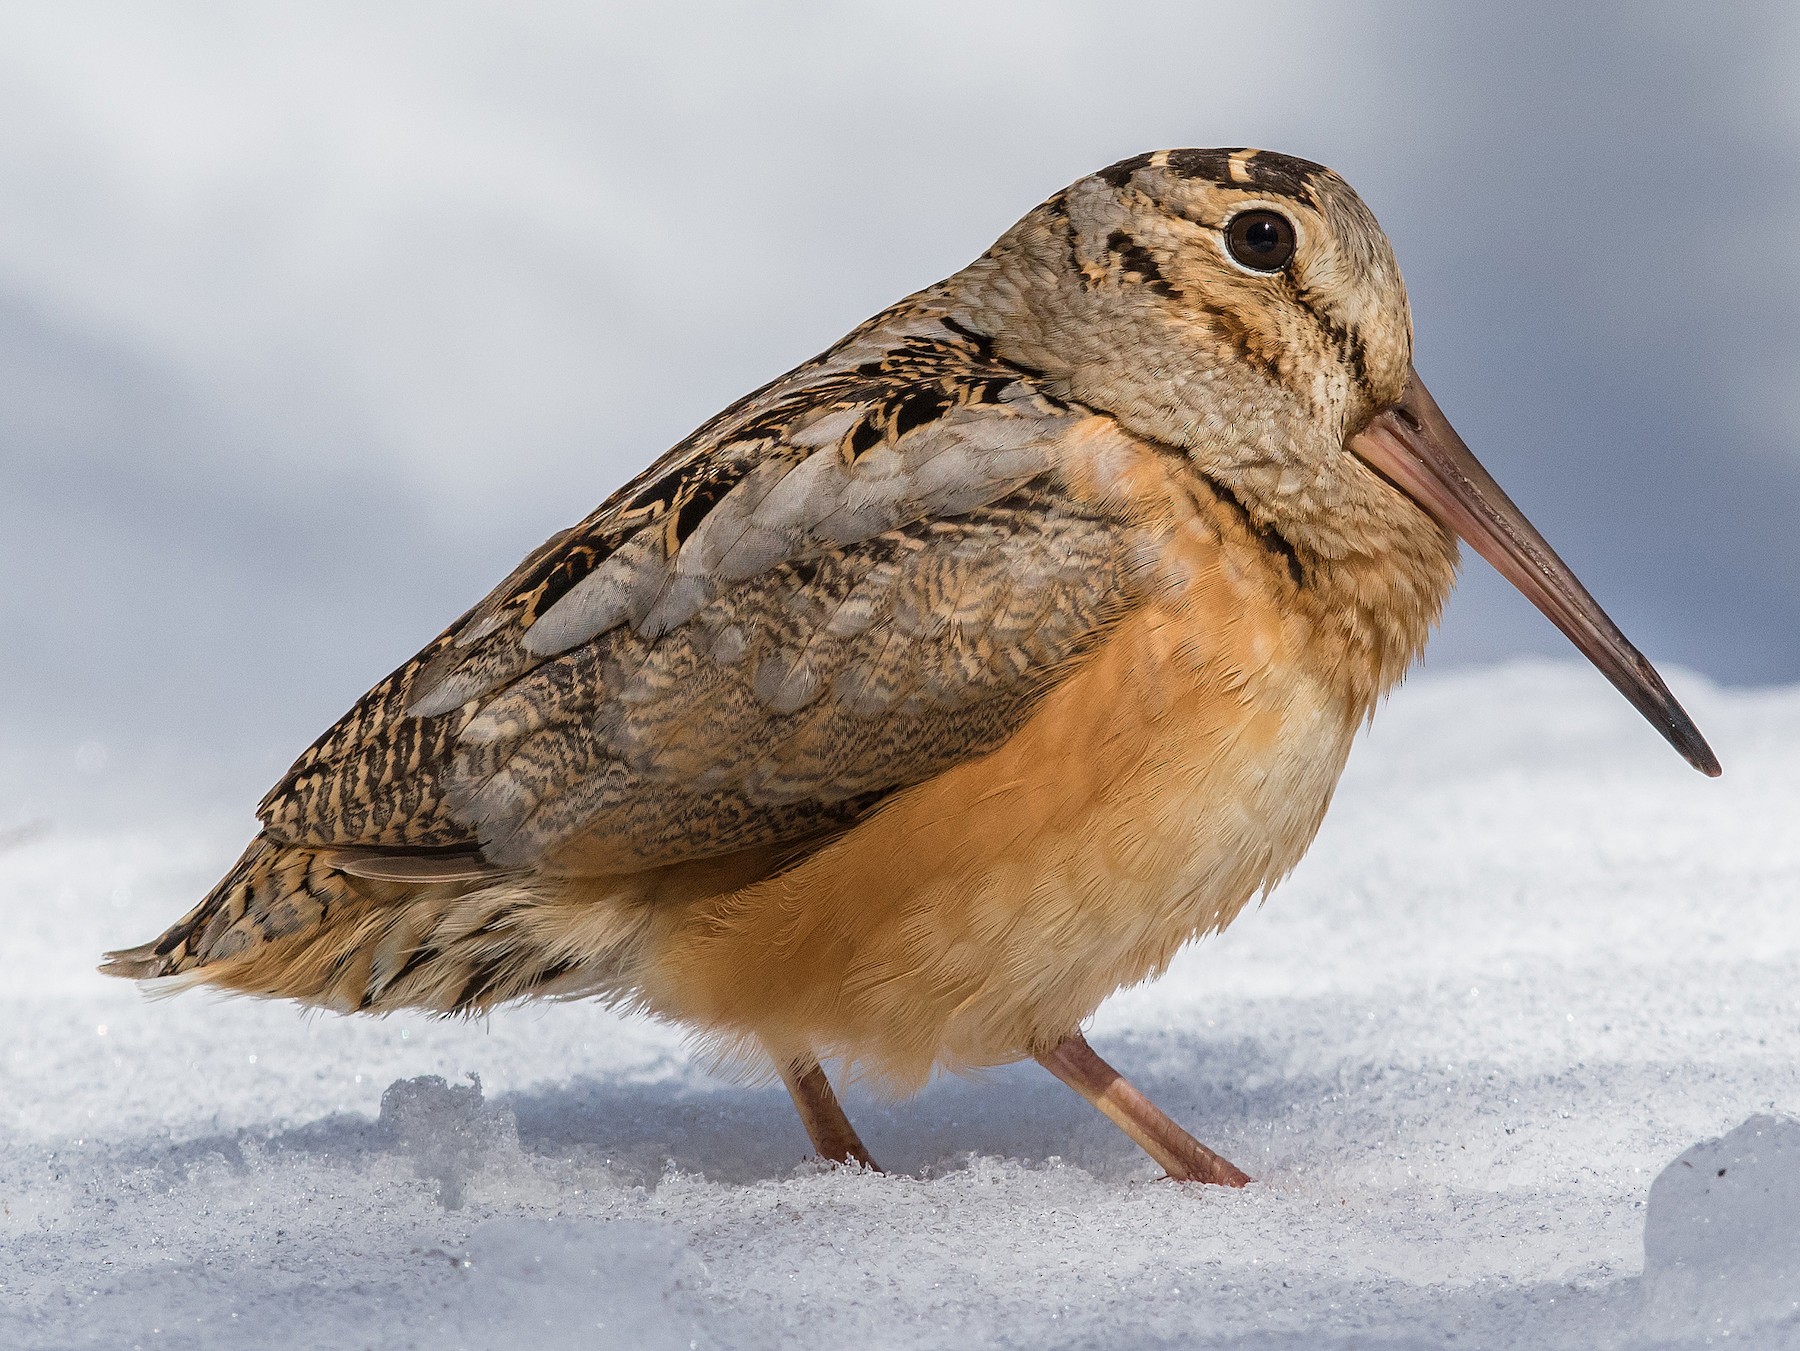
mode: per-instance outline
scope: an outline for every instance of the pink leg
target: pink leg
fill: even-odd
[[[864,1146],[840,1105],[822,1068],[816,1060],[809,1056],[792,1061],[778,1058],[782,1077],[818,1156],[830,1162],[859,1164],[873,1171],[881,1171]]]
[[[1078,1031],[1046,1054],[1037,1057],[1040,1063],[1116,1124],[1166,1171],[1170,1179],[1242,1187],[1251,1180],[1249,1176],[1192,1137],[1095,1053]]]

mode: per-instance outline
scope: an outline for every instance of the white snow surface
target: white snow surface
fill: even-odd
[[[101,949],[146,939],[188,907],[229,863],[247,835],[248,803],[197,814],[153,783],[115,784],[126,813],[62,814],[49,768],[21,752],[0,766],[0,783],[31,773],[36,808],[0,798],[5,1117],[0,1125],[0,1347],[387,1348],[1439,1347],[1800,1346],[1800,689],[1728,692],[1688,677],[1674,682],[1727,767],[1719,782],[1694,775],[1591,670],[1539,663],[1416,679],[1396,695],[1357,750],[1320,839],[1294,877],[1224,935],[1190,948],[1163,979],[1108,1001],[1089,1038],[1169,1112],[1259,1180],[1243,1192],[1171,1184],[1109,1124],[1034,1065],[941,1082],[897,1106],[852,1086],[846,1104],[888,1175],[813,1165],[782,1089],[715,1081],[687,1057],[680,1031],[579,1004],[509,1009],[478,1023],[307,1015],[290,1006],[189,995],[157,1001],[92,972]]]

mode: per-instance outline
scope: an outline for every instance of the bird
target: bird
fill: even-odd
[[[820,1159],[875,1169],[823,1066],[906,1095],[932,1078],[1034,1058],[1108,1117],[1175,1180],[1243,1186],[1249,1176],[1174,1122],[1093,1050],[1081,1030],[1111,992],[1159,975],[1183,946],[1222,929],[1293,869],[1317,833],[1356,734],[1423,651],[1469,544],[1528,596],[1696,769],[1716,776],[1719,762],[1665,684],[1471,454],[1415,372],[1410,305],[1391,244],[1365,202],[1330,168],[1271,150],[1226,147],[1141,153],[1079,179],[1030,211],[967,268],[900,301],[707,421],[573,527],[557,534],[316,740],[259,804],[260,832],[211,893],[155,941],[109,954],[103,971],[173,989],[194,985],[348,1012],[476,1015],[518,999],[594,999],[682,1026],[715,1065],[783,1081]]]

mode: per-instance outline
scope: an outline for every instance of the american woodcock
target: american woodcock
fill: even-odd
[[[821,1157],[870,1162],[819,1066],[833,1061],[910,1091],[930,1075],[1035,1057],[1119,1124],[1175,1178],[1241,1183],[1246,1177],[1169,1120],[1092,1052],[1078,1030],[1109,992],[1158,974],[1185,943],[1224,926],[1293,867],[1316,833],[1358,727],[1418,656],[1454,578],[1459,535],[1522,589],[1698,769],[1717,774],[1714,756],[1667,688],[1464,447],[1413,370],[1409,306],[1388,240],[1358,196],[1328,168],[1249,149],[1168,151],[1132,157],[1055,193],[962,272],[901,302],[706,423],[576,526],[544,543],[489,595],[323,734],[260,804],[262,831],[212,894],[157,941],[110,955],[111,974],[196,983],[348,1011],[474,1013],[523,996],[594,997],[685,1024],[719,1055],[781,1074]]]

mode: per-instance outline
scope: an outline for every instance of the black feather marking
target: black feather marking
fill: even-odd
[[[1322,166],[1310,161],[1269,151],[1258,151],[1243,162],[1253,185],[1261,189],[1282,194],[1311,204],[1316,202],[1312,187],[1314,179],[1329,172]]]
[[[398,986],[422,967],[442,955],[443,949],[434,942],[426,942],[415,948],[397,972],[385,982],[383,988],[393,988]]]
[[[875,446],[881,439],[882,435],[880,429],[874,425],[873,419],[865,418],[852,430],[849,440],[849,450],[852,458],[859,457]]]
[[[481,997],[491,992],[498,983],[508,964],[515,958],[512,948],[504,948],[486,956],[478,963],[449,1009],[450,1013],[465,1013]]]
[[[949,409],[950,402],[941,391],[930,388],[911,392],[901,400],[895,413],[893,423],[896,438],[903,436],[909,431],[938,419]]]
[[[1166,170],[1178,177],[1192,179],[1196,178],[1230,185],[1230,150],[1209,148],[1188,148],[1171,151],[1166,160]]]
[[[576,971],[581,963],[574,958],[562,958],[532,975],[521,987],[521,993],[551,984]]]
[[[1279,353],[1267,350],[1257,338],[1254,327],[1237,312],[1228,306],[1200,301],[1197,308],[1211,320],[1214,331],[1232,347],[1237,359],[1262,371],[1271,382],[1280,383]]]
[[[946,328],[976,347],[979,356],[984,360],[1035,381],[1042,381],[1048,378],[1045,372],[1015,359],[999,356],[994,350],[994,339],[970,329],[953,318],[943,317],[939,320]],[[1058,409],[1065,409],[1068,404],[1039,389],[1034,392]]]
[[[538,575],[528,579],[523,591],[539,591],[535,603],[538,614],[548,609],[611,555],[612,547],[607,541],[592,538],[570,546],[539,569]]]
[[[1141,153],[1118,162],[1099,171],[1097,176],[1115,189],[1122,189],[1136,171],[1148,165],[1152,157],[1151,153]]]
[[[153,949],[154,955],[160,958],[166,957],[176,948],[182,945],[192,935],[194,926],[177,924],[164,934]]]
[[[1078,276],[1081,272],[1078,233],[1068,208],[1067,194],[1065,189],[1047,200],[1043,208],[1046,216],[1062,234],[1070,269]]]
[[[736,484],[736,479],[714,478],[701,481],[680,505],[674,525],[674,534],[677,544],[691,535],[712,508]]]
[[[692,468],[692,464],[681,464],[667,472],[635,495],[625,507],[626,512],[636,512],[658,504],[666,505],[673,501]]]
[[[1273,152],[1255,151],[1237,162],[1242,179],[1233,176],[1232,156],[1243,152],[1229,149],[1208,148],[1172,150],[1165,161],[1169,172],[1183,178],[1200,179],[1240,190],[1258,190],[1316,204],[1312,184],[1316,178],[1329,172],[1324,167],[1309,161]]]
[[[1304,568],[1295,545],[1273,525],[1258,523],[1241,499],[1223,482],[1209,475],[1199,475],[1212,490],[1218,500],[1230,508],[1248,532],[1256,538],[1267,549],[1283,558],[1290,576],[1296,586],[1305,585]]]
[[[940,323],[959,338],[975,347],[979,356],[985,360],[994,358],[994,339],[989,335],[980,333],[969,328],[953,318],[947,316],[940,318]]]
[[[1107,239],[1107,249],[1120,257],[1122,269],[1126,274],[1136,274],[1146,285],[1164,295],[1173,296],[1176,290],[1165,278],[1155,258],[1145,247],[1124,231],[1114,231]]]
[[[1310,294],[1303,290],[1296,290],[1296,299],[1311,314],[1333,346],[1340,359],[1350,366],[1353,377],[1364,391],[1372,392],[1362,345],[1355,335],[1328,313],[1313,304]]]

